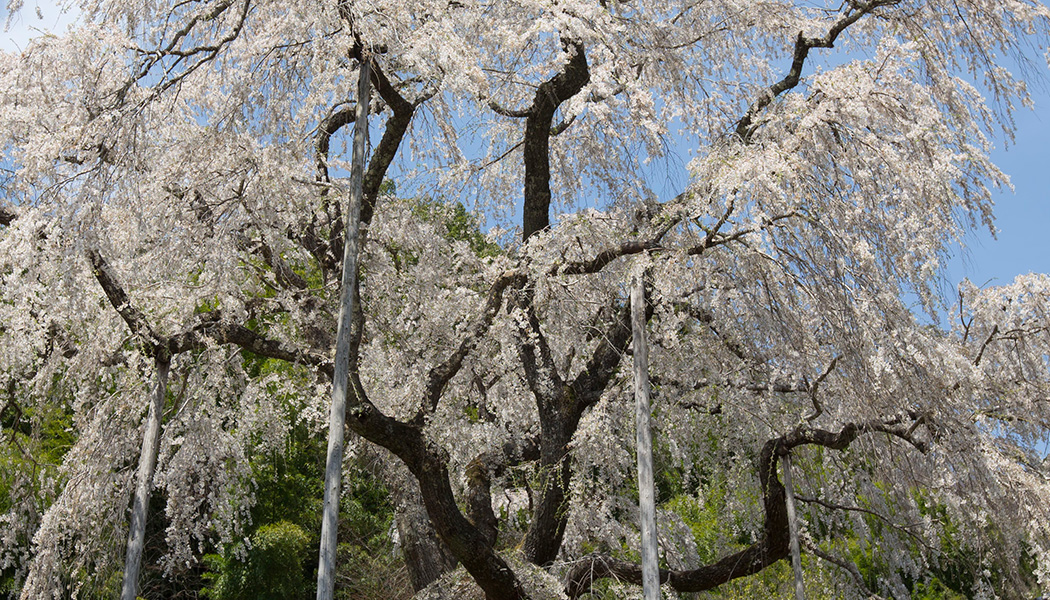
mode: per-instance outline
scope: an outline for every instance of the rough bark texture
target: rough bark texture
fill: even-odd
[[[491,485],[494,458],[489,454],[484,454],[475,459],[466,468],[467,486],[466,508],[468,517],[483,535],[489,545],[495,547],[498,535],[498,520],[492,508]]]
[[[537,461],[540,457],[539,444],[537,440],[527,440],[520,447],[508,442],[498,451],[489,451],[478,456],[467,465],[466,471],[467,481],[466,499],[467,516],[489,541],[495,547],[498,535],[498,520],[493,510],[491,490],[492,480],[504,474],[507,469],[524,461]]]
[[[559,375],[533,307],[531,295],[527,291],[519,294],[518,301],[526,312],[529,330],[524,332],[519,350],[528,382],[537,402],[541,427],[539,472],[541,484],[539,501],[534,504],[532,519],[522,547],[526,560],[541,566],[552,564],[560,550],[567,522],[566,497],[571,474],[568,446],[585,411],[598,400],[619,368],[622,356],[631,341],[630,309],[625,305],[604,324],[601,340],[584,368],[571,382],[564,381]],[[652,316],[647,310],[646,319]]]
[[[425,588],[446,572],[455,568],[457,561],[445,544],[439,538],[426,511],[418,485],[414,478],[407,474],[391,486],[392,496],[395,503],[395,521],[402,550],[413,589],[417,592]]]
[[[447,457],[437,456],[427,449],[422,433],[417,429],[413,429],[410,439],[406,440],[404,451],[399,455],[419,482],[424,504],[437,532],[452,552],[484,591],[488,600],[524,600],[529,598],[506,561],[496,553],[486,537],[479,529],[469,522],[460,510],[452,491],[447,465]]]
[[[564,41],[565,45],[573,54],[562,71],[538,87],[532,104],[527,113],[523,151],[525,170],[523,224],[523,241],[535,233],[549,227],[549,208],[551,200],[550,177],[550,147],[551,129],[555,113],[560,105],[580,91],[590,78],[584,46],[578,42]]]
[[[497,555],[489,540],[461,511],[453,494],[448,469],[448,457],[426,439],[422,431],[422,423],[403,422],[385,415],[370,401],[357,369],[358,356],[355,350],[351,359],[350,377],[354,392],[348,396],[348,426],[356,433],[369,441],[390,451],[404,463],[418,482],[424,505],[434,529],[456,559],[460,561],[490,599],[522,599],[528,598],[508,564]],[[439,395],[446,384],[461,369],[461,361],[451,360],[451,367],[443,372],[442,380],[435,384],[435,393]],[[361,325],[355,323],[355,338],[350,345],[355,349],[360,342]],[[507,288],[507,282],[493,286],[502,289]],[[358,322],[363,318],[359,311],[355,311]]]

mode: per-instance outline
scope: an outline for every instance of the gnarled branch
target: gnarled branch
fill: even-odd
[[[800,446],[816,445],[835,450],[845,450],[860,434],[891,429],[900,422],[900,418],[845,424],[838,432],[802,427],[766,442],[760,451],[758,468],[765,515],[761,538],[746,548],[708,565],[690,570],[660,570],[660,580],[680,592],[697,592],[709,590],[735,579],[759,572],[789,554],[789,537],[785,490],[776,473],[777,458]],[[578,561],[567,573],[564,580],[566,592],[570,598],[577,598],[590,590],[594,581],[607,577],[615,577],[630,583],[641,585],[641,568],[633,563],[602,555],[595,554]]]
[[[563,44],[571,53],[570,59],[562,70],[538,87],[526,120],[523,155],[525,168],[523,223],[523,241],[549,226],[549,208],[551,200],[550,177],[550,141],[553,118],[559,106],[580,91],[591,80],[583,43],[564,39]]]
[[[146,317],[138,308],[134,307],[111,265],[105,259],[97,248],[91,247],[84,251],[92,268],[92,272],[112,306],[126,323],[133,334],[138,338],[148,356],[155,356],[160,352],[167,352],[167,340],[155,332],[149,323]],[[170,354],[164,360],[170,360]]]
[[[799,84],[802,72],[810,50],[814,48],[832,48],[839,35],[847,28],[864,16],[879,7],[898,3],[900,0],[872,0],[868,2],[845,2],[846,9],[842,16],[834,22],[824,36],[816,38],[805,37],[800,31],[795,43],[791,65],[787,74],[780,80],[761,91],[757,100],[752,103],[742,118],[738,121],[735,132],[739,139],[745,143],[749,143],[758,126],[757,119],[760,113],[780,94],[795,87]]]
[[[519,288],[525,284],[525,276],[515,271],[510,271],[500,276],[490,289],[481,313],[471,323],[466,334],[454,352],[441,363],[432,368],[428,374],[426,389],[426,404],[430,411],[435,409],[448,382],[459,372],[466,357],[477,345],[491,326],[503,302],[503,295],[506,289],[511,286]]]

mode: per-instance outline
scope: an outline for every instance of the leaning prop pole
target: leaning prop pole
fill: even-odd
[[[646,333],[646,318],[644,284],[640,275],[634,275],[631,288],[631,316],[633,339],[634,373],[634,390],[636,402],[636,433],[641,536],[643,583],[643,596],[645,600],[659,600],[660,594],[657,548],[654,483],[650,413],[650,385],[648,373],[648,351]]]
[[[790,549],[794,579],[796,600],[805,600],[802,570],[801,566],[799,536],[795,498],[792,479],[790,454],[785,454],[782,459],[785,491],[786,495],[786,506],[789,526],[790,542]]]
[[[360,214],[363,192],[363,178],[367,137],[367,119],[370,94],[371,56],[365,51],[360,65],[351,172],[349,206],[344,249],[340,305],[330,413],[322,524],[318,571],[317,600],[333,600],[337,543],[338,514],[341,486],[341,477],[349,370],[350,339],[357,283]]]
[[[162,416],[167,390],[167,381],[170,363],[166,359],[158,358],[155,361],[155,387],[153,397],[149,406],[146,425],[136,477],[137,481],[133,503],[121,596],[121,600],[135,600],[137,596],[142,553],[144,548],[145,533],[147,512],[160,443],[160,433]]]

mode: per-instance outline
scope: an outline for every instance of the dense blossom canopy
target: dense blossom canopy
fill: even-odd
[[[668,589],[698,592],[764,569],[787,555],[787,523],[777,457],[792,453],[804,522],[804,552],[828,561],[838,595],[902,595],[943,560],[946,538],[968,558],[975,597],[1050,591],[1050,470],[1044,456],[1050,421],[1050,277],[1033,273],[997,289],[944,281],[943,265],[969,227],[992,227],[990,189],[1008,182],[987,156],[993,139],[1011,134],[1011,112],[1029,102],[1022,74],[1044,69],[1050,10],[1035,0],[369,0],[201,0],[197,1],[83,0],[76,26],[0,56],[0,147],[4,172],[0,216],[0,391],[4,413],[39,422],[59,410],[69,414],[69,447],[59,468],[21,462],[0,520],[0,568],[14,570],[23,598],[82,596],[101,584],[91,575],[121,570],[131,494],[156,363],[171,364],[153,493],[164,496],[168,572],[199,561],[201,549],[241,539],[253,499],[251,455],[281,451],[290,426],[305,422],[324,436],[344,240],[349,142],[360,58],[374,56],[370,153],[364,179],[359,308],[352,337],[351,446],[383,448],[385,460],[405,464],[440,540],[490,598],[525,598],[556,578],[573,598],[603,577],[641,581],[627,548],[637,547],[627,286],[631,271],[645,276],[658,469],[671,474],[680,495],[701,506],[717,496],[735,536],[706,549],[669,502],[659,512]],[[888,566],[877,580],[865,580],[852,561],[863,554]]]

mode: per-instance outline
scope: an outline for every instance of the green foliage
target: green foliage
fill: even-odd
[[[486,257],[495,256],[502,253],[502,249],[496,244],[488,240],[481,230],[481,225],[477,217],[469,212],[462,203],[458,202],[447,203],[440,200],[422,199],[414,199],[413,214],[424,221],[440,225],[444,228],[443,237],[449,241],[465,241],[478,257]]]
[[[342,542],[337,549],[339,580],[337,597],[345,599],[377,599],[406,598],[411,596],[411,589],[402,557],[396,550],[390,537],[390,532],[393,526],[394,508],[386,488],[362,469],[352,469],[345,483],[345,492],[341,501],[339,538]]]
[[[14,498],[25,499],[21,511],[16,511],[15,518],[36,523],[60,491],[65,482],[60,469],[63,459],[76,440],[72,413],[67,399],[71,392],[63,386],[61,378],[55,377],[51,387],[52,402],[36,404],[23,408],[19,401],[22,396],[19,386],[12,383],[0,397],[0,512],[0,516],[14,509]],[[27,565],[7,564],[0,572],[0,598],[17,598],[20,570]],[[16,528],[6,533],[17,538],[17,546],[27,548],[31,545],[30,528],[20,530]]]
[[[326,454],[325,438],[316,434],[306,423],[297,422],[288,433],[283,451],[259,454],[251,458],[255,491],[255,504],[251,510],[252,522],[257,529],[250,535],[250,543],[229,548],[225,553],[205,556],[208,585],[204,595],[217,600],[239,600],[251,598],[312,598],[315,593],[316,552],[319,542]],[[407,597],[411,595],[406,568],[390,537],[394,512],[387,490],[368,469],[351,466],[344,475],[339,521],[340,525],[337,567],[337,597],[375,600]],[[252,376],[261,376],[279,370],[295,369],[286,363],[247,355]],[[301,400],[295,397],[282,398],[290,415],[302,409]]]
[[[251,512],[253,523],[258,525],[287,521],[296,524],[314,538],[319,537],[326,455],[325,440],[298,419],[290,428],[282,451],[255,455],[251,460],[255,490],[255,503]],[[245,368],[253,378],[278,373],[285,379],[295,378],[306,379],[309,375],[307,370],[285,362],[258,356],[245,351]],[[271,389],[270,394],[281,402],[286,413],[292,415],[299,413],[303,407],[302,399],[294,396],[287,396],[279,389]]]
[[[355,469],[351,473],[351,477],[345,483],[345,490],[341,504],[340,518],[341,534],[348,534],[344,538],[364,547],[378,549],[385,545],[393,520],[393,508],[386,489],[362,470]]]
[[[729,492],[717,477],[703,486],[703,497],[681,490],[681,475],[665,470],[665,488],[680,491],[662,506],[680,517],[692,532],[701,564],[708,564],[747,546],[751,541],[741,538],[741,518],[727,504]],[[967,580],[959,570],[962,565],[972,565],[972,557],[960,562],[961,545],[953,541],[955,529],[948,526],[942,548],[945,567],[931,569],[924,581],[907,582],[913,600],[961,600],[970,596],[967,585],[973,585],[972,573]],[[708,593],[706,597],[732,599],[792,597],[793,577],[789,561],[783,560],[753,576],[732,581]],[[854,532],[847,530],[813,532],[815,541],[823,545],[841,545],[842,550],[833,553],[844,553],[856,565],[869,589],[877,589],[879,581],[890,576],[890,566],[874,550],[877,546],[858,539]],[[810,554],[803,553],[802,560],[807,599],[839,598],[846,587],[853,589],[854,584],[844,579],[838,569],[820,561]],[[615,584],[603,583],[592,597],[604,600],[620,597],[622,591]],[[873,516],[865,515],[868,529],[877,536],[884,524]],[[944,518],[943,508],[935,518]],[[757,503],[759,498],[753,497],[747,501]]]
[[[966,600],[966,596],[951,589],[946,586],[937,578],[933,578],[929,583],[917,583],[912,590],[912,600]]]
[[[73,394],[63,386],[62,378],[56,377],[50,389],[52,401],[23,408],[18,403],[20,394],[15,385],[11,387],[0,416],[0,426],[7,437],[4,441],[3,448],[8,448],[12,451],[4,455],[0,460],[30,459],[36,466],[47,465],[60,465],[66,453],[76,440],[73,424],[73,413],[66,399]],[[1,473],[12,473],[5,469]]]
[[[689,526],[693,534],[697,549],[699,561],[705,564],[718,559],[721,530],[725,527],[720,523],[725,517],[722,510],[723,500],[723,494],[719,493],[717,497],[705,503],[692,496],[683,494],[676,496],[663,506],[664,509],[674,512]]]
[[[211,583],[203,592],[205,596],[217,600],[256,600],[305,599],[310,597],[312,590],[305,576],[304,565],[309,555],[310,538],[302,528],[286,520],[261,526],[251,537],[251,543],[246,548],[239,544],[223,555],[212,554],[205,556],[205,561],[212,572],[205,576]],[[243,552],[243,559],[237,556]]]

